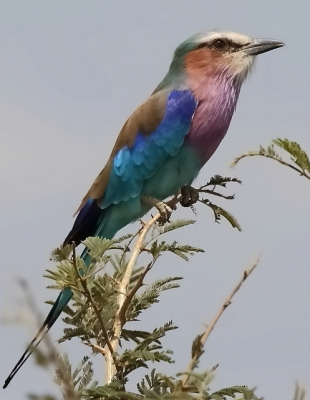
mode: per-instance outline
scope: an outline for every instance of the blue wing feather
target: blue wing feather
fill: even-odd
[[[156,173],[160,166],[168,156],[175,156],[178,152],[184,141],[185,137],[189,131],[191,123],[197,104],[197,102],[193,94],[189,89],[182,91],[173,91],[168,95],[166,108],[164,117],[154,132],[147,136],[143,135],[141,132],[137,132],[136,139],[132,147],[125,147],[118,151],[113,160],[113,165],[106,191],[102,198],[98,200],[99,207],[106,208],[112,204],[117,204],[121,201],[125,201],[129,199],[138,196],[142,188],[143,181],[149,178]]]

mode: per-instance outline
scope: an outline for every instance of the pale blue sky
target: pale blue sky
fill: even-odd
[[[284,41],[287,47],[260,56],[253,74],[243,87],[237,109],[227,136],[216,153],[199,175],[198,183],[205,183],[214,173],[238,176],[244,184],[228,190],[236,193],[236,200],[230,203],[220,202],[235,214],[244,229],[241,234],[226,223],[214,224],[210,210],[198,205],[197,225],[179,232],[175,239],[202,247],[207,251],[187,264],[170,255],[160,261],[148,279],[175,274],[184,276],[181,289],[163,296],[163,302],[145,314],[145,327],[152,328],[171,319],[181,328],[170,334],[164,342],[175,351],[176,366],[161,368],[169,373],[187,368],[192,339],[210,322],[227,295],[242,275],[242,271],[262,252],[262,261],[223,316],[209,340],[201,364],[204,369],[220,363],[213,388],[241,384],[258,387],[258,394],[268,399],[291,399],[295,380],[310,385],[310,327],[309,182],[291,171],[264,159],[246,159],[234,171],[229,168],[231,161],[245,151],[269,144],[274,137],[289,137],[310,151],[309,129],[310,125],[309,24],[310,6],[306,0],[182,1],[62,1],[2,0],[0,4],[0,188],[0,228],[2,263],[0,294],[1,316],[18,311],[27,319],[16,278],[23,277],[29,281],[42,311],[46,313],[50,307],[42,303],[57,295],[45,289],[48,282],[42,277],[44,269],[50,267],[49,254],[65,237],[73,222],[72,215],[92,181],[105,163],[117,134],[127,117],[153,90],[167,70],[175,47],[186,38],[202,30],[230,29],[255,37],[265,37]],[[36,329],[28,323],[27,327],[1,325],[0,358],[0,377],[3,382]],[[36,368],[31,359],[0,397],[4,400],[24,398],[25,393],[55,391],[48,375]],[[68,350],[73,360],[85,353],[77,341],[71,341],[70,345],[61,345],[61,351]],[[191,210],[179,209],[174,217],[192,218]],[[52,331],[53,339],[59,337],[63,324],[61,320]],[[102,364],[97,356],[95,361],[100,378]]]

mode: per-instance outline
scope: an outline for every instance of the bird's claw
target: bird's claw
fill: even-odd
[[[170,217],[172,213],[172,209],[167,203],[160,201],[154,206],[158,209],[158,210],[161,216],[160,217],[158,220],[159,225],[163,225],[167,222],[170,222]]]
[[[184,207],[190,207],[194,204],[199,200],[199,191],[191,186],[189,185],[187,185],[181,188],[181,190],[182,200],[181,198],[180,204]]]
[[[160,214],[160,218],[158,219],[159,225],[163,225],[167,222],[169,222],[171,214],[172,214],[172,210],[175,209],[175,204],[174,206],[159,200],[149,196],[143,196],[142,201],[146,202],[146,203],[156,207]]]

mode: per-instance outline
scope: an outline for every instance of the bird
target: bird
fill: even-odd
[[[191,193],[191,185],[204,165],[214,153],[226,134],[236,107],[241,87],[252,69],[257,55],[282,47],[284,43],[276,40],[254,39],[242,34],[230,31],[213,31],[195,34],[183,42],[176,48],[168,72],[146,101],[133,112],[121,129],[106,165],[95,180],[79,206],[76,219],[71,230],[62,245],[73,244],[78,245],[89,236],[111,239],[121,228],[143,216],[155,205],[164,213],[169,214],[169,206],[162,201],[182,189],[194,199],[194,193]],[[6,387],[60,315],[70,300],[73,294],[70,288],[64,287],[52,307],[39,331],[15,366],[2,387]],[[84,249],[82,256],[87,265],[87,253]],[[185,206],[191,204],[190,198],[185,205]]]

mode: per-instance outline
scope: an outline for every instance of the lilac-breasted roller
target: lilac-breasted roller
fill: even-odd
[[[197,176],[200,170],[213,154],[226,134],[236,106],[242,84],[251,70],[257,55],[284,46],[281,42],[272,40],[252,39],[244,35],[232,32],[211,32],[194,35],[179,45],[175,51],[168,73],[147,100],[133,112],[121,130],[106,165],[97,177],[81,203],[75,223],[64,241],[64,246],[73,242],[77,245],[89,236],[112,238],[121,228],[143,216],[156,202],[161,201],[174,194],[182,188],[190,185]],[[65,287],[56,300],[42,327],[5,382],[6,387],[47,331],[51,328],[73,295],[70,289]],[[85,254],[84,261],[89,262]]]

